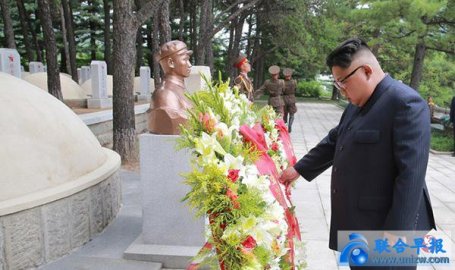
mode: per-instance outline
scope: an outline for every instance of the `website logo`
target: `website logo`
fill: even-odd
[[[357,233],[351,233],[349,236],[349,241],[344,247],[340,255],[340,264],[343,264],[356,266],[360,266],[364,264],[368,261],[368,251],[369,253],[368,243],[367,239],[361,234]]]
[[[342,231],[338,231],[338,244],[337,248],[340,252],[339,257],[339,264],[353,266],[377,266],[381,267],[386,266],[405,266],[428,265],[450,265],[452,253],[450,236],[438,231]]]

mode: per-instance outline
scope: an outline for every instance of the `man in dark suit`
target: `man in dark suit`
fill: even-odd
[[[365,42],[357,38],[352,38],[344,42],[327,57],[327,63],[333,74],[335,85],[350,102],[344,112],[338,125],[330,131],[326,137],[294,166],[285,170],[281,176],[280,181],[285,184],[290,184],[300,176],[310,181],[332,165],[331,188],[331,219],[329,248],[337,250],[337,233],[341,230],[351,231],[370,230],[388,231],[397,230],[431,230],[435,225],[430,199],[425,181],[425,177],[429,153],[430,133],[430,124],[428,106],[415,90],[395,80],[385,73]],[[389,267],[361,268],[364,269],[417,269],[413,266],[394,268]]]
[[[454,153],[451,155],[455,157],[455,95],[452,99],[451,105],[450,108],[450,121],[453,125],[452,124],[453,130],[454,148]]]

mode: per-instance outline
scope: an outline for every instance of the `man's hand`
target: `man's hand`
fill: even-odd
[[[279,179],[280,183],[281,183],[287,186],[289,185],[297,179],[300,175],[292,166],[283,171]]]

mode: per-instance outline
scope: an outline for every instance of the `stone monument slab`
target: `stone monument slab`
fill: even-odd
[[[207,66],[192,66],[191,71],[189,77],[185,78],[185,86],[187,90],[189,93],[193,93],[202,89],[206,86],[205,82],[201,75],[202,73],[209,81],[211,78],[210,68]]]
[[[140,86],[139,84],[140,93],[138,96],[138,100],[143,101],[150,101],[151,97],[150,88],[150,82],[151,74],[150,67],[140,67]]]
[[[82,84],[89,79],[90,79],[91,71],[90,72],[90,67],[86,66],[82,66],[81,69],[80,84]]]
[[[81,73],[81,68],[77,68],[78,82],[80,84],[82,84]]]
[[[0,71],[3,72],[7,73],[16,77],[21,78],[21,67],[20,56],[16,49],[12,49],[4,48],[0,48]]]
[[[88,102],[88,108],[101,108],[112,107],[112,99],[108,98],[107,87],[107,67],[106,62],[102,61],[92,61],[90,69],[91,71],[91,78],[92,98],[88,99],[87,104]],[[84,71],[84,69],[81,70]]]
[[[39,62],[33,62],[33,61],[29,63],[29,70],[30,74],[42,72],[44,72],[44,67],[43,63]]]

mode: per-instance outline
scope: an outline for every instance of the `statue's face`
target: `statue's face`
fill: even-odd
[[[186,54],[182,54],[176,55],[173,58],[173,72],[177,75],[184,76],[182,77],[187,77],[190,75],[192,64],[191,66],[190,59],[190,55],[185,53]]]

